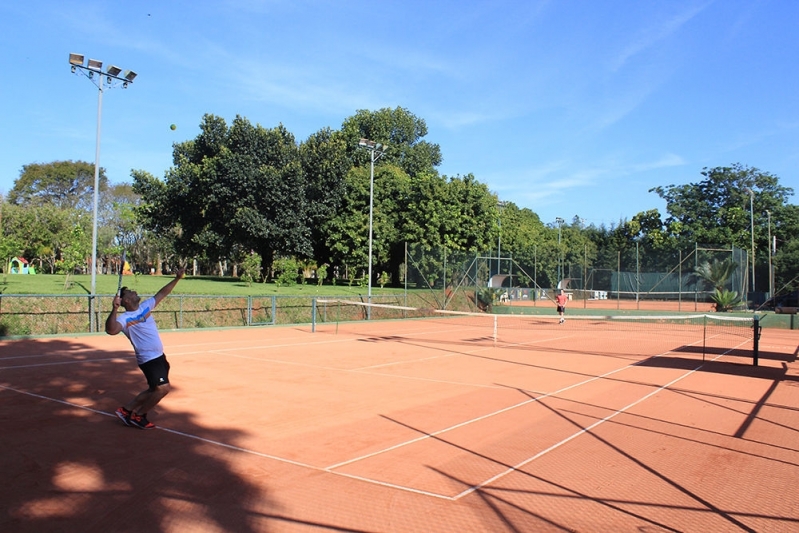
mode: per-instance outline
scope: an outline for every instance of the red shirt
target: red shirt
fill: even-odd
[[[565,306],[567,301],[567,295],[565,294],[558,294],[556,297],[556,301],[558,306]]]

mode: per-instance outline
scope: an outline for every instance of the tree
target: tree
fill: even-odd
[[[59,270],[65,274],[65,279],[64,290],[68,289],[70,285],[70,277],[80,266],[85,265],[87,256],[91,254],[91,243],[89,238],[84,231],[80,223],[76,223],[73,227],[70,233],[70,240],[64,248],[61,259],[59,262]]]
[[[79,209],[89,211],[93,210],[94,170],[94,164],[81,161],[57,161],[43,164],[35,163],[23,166],[22,171],[8,195],[8,201],[13,204],[31,206],[52,205],[59,208]],[[107,188],[108,182],[104,169],[100,167],[99,178],[99,195]]]
[[[766,227],[766,210],[774,211],[786,205],[787,199],[794,193],[791,188],[780,186],[778,177],[751,167],[735,164],[730,167],[705,168],[701,173],[705,178],[698,183],[653,188],[649,190],[656,193],[667,202],[668,217],[664,223],[674,235],[684,242],[706,244],[730,244],[743,249],[749,248],[750,236],[750,189],[754,194],[753,208],[756,230]],[[757,248],[765,249],[767,238],[766,231],[756,231]]]
[[[721,312],[728,311],[741,302],[737,291],[731,291],[726,288],[727,283],[739,265],[733,261],[729,259],[722,261],[715,260],[712,262],[706,261],[696,266],[695,270],[695,274],[715,290],[710,299],[715,303],[716,311]]]
[[[308,209],[309,224],[314,258],[328,260],[332,254],[324,229],[325,223],[336,215],[344,204],[347,184],[347,174],[352,166],[345,138],[339,133],[326,128],[309,137],[298,149],[303,173],[306,179],[306,187],[305,192]]]
[[[248,287],[251,286],[252,282],[260,278],[261,274],[261,268],[262,258],[256,252],[252,252],[246,256],[242,262],[242,266],[243,274],[241,275],[241,279],[246,282]]]
[[[358,148],[359,138],[365,138],[387,145],[383,161],[397,166],[411,177],[415,177],[423,173],[436,172],[435,168],[441,164],[442,159],[439,145],[422,140],[428,133],[425,121],[417,117],[405,108],[398,107],[394,109],[384,108],[377,111],[358,110],[355,115],[346,119],[342,126],[342,133],[353,156],[353,160],[359,165],[367,164],[369,159],[368,151]]]
[[[763,282],[767,276],[768,252],[768,212],[776,222],[775,233],[779,239],[792,240],[799,229],[795,219],[796,206],[787,205],[788,198],[793,195],[793,189],[779,185],[779,177],[752,167],[735,164],[729,167],[704,168],[701,173],[704,178],[701,182],[677,186],[657,187],[650,190],[666,200],[669,216],[664,223],[668,229],[680,242],[684,249],[695,242],[701,245],[731,245],[744,250],[750,250],[753,228],[758,268],[758,287],[766,286]],[[790,278],[789,271],[779,270],[777,276],[781,279]],[[781,269],[789,266],[784,263],[778,262]]]
[[[168,170],[165,181],[161,183],[145,175],[134,175],[134,191],[141,195],[143,204],[139,210],[144,224],[151,231],[175,230],[175,245],[178,252],[191,256],[202,255],[214,260],[230,257],[236,247],[256,250],[268,265],[275,253],[283,255],[310,256],[312,252],[305,178],[294,138],[282,125],[271,129],[253,125],[238,115],[229,129],[220,117],[205,115],[201,124],[201,132],[196,139],[175,145],[173,158],[176,164]]]

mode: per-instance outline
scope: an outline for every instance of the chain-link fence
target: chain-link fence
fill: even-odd
[[[737,307],[746,307],[748,254],[740,249],[696,245],[692,250],[668,252],[650,250],[637,246],[620,250],[606,249],[589,251],[587,244],[582,252],[558,253],[557,249],[536,249],[532,257],[495,256],[435,249],[418,245],[407,245],[405,286],[411,289],[427,288],[436,307],[447,308],[452,297],[459,291],[470,293],[475,307],[484,308],[487,303],[523,302],[535,305],[543,301],[548,305],[558,290],[563,289],[571,300],[582,301],[584,306],[603,308],[640,308],[643,302],[660,302],[663,309],[688,310],[706,310],[716,287],[736,293],[742,301]],[[717,265],[725,262],[733,264],[731,275],[715,284],[698,274],[698,266]]]

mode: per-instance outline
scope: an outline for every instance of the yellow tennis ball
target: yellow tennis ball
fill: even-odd
[[[176,130],[177,126],[175,124],[171,124],[170,129],[172,130]]]

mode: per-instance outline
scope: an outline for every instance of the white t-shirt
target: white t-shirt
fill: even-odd
[[[117,315],[117,322],[121,324],[123,332],[132,344],[139,365],[163,355],[163,346],[154,318],[150,315],[156,304],[155,297],[142,301],[136,311],[127,311]]]

